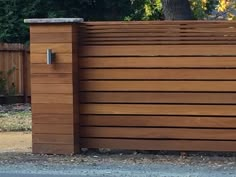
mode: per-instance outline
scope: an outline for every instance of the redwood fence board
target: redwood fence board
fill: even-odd
[[[79,59],[81,68],[208,68],[236,68],[236,58],[235,60],[236,55],[234,56],[226,56],[196,57],[185,57],[181,56],[167,57],[80,57]],[[198,54],[201,55],[201,53]]]
[[[79,147],[77,137],[78,121],[78,103],[76,95],[78,95],[78,84],[75,83],[80,81],[74,79],[74,74],[78,74],[78,51],[74,44],[77,44],[77,39],[76,26],[69,24],[65,24],[48,25],[46,30],[44,24],[37,25],[35,24],[30,26],[31,36],[31,43],[30,47],[31,53],[31,74],[32,80],[31,84],[32,88],[32,109],[33,125],[32,129],[33,135],[33,153],[54,153],[71,154],[79,151]],[[56,58],[53,65],[46,65],[46,53],[47,49],[52,49],[56,54]]]
[[[146,115],[81,115],[80,121],[80,125],[84,127],[140,127],[177,127],[184,128],[182,127],[193,128],[193,127],[200,128],[236,128],[236,121],[235,117],[209,116],[208,117],[204,116],[156,116],[150,115],[152,116]],[[174,124],[172,123],[175,122]]]
[[[186,91],[193,92],[236,92],[236,82],[234,81],[152,81],[146,80],[138,81],[134,80],[130,81],[116,81],[112,80],[112,81],[108,80],[108,81],[101,80],[99,81],[81,81],[80,84],[80,90],[83,91],[177,91],[188,92]],[[34,84],[32,90],[34,93]],[[60,86],[63,87],[63,85]]]
[[[149,150],[213,151],[236,151],[236,35],[236,22],[210,21],[153,21],[149,22],[85,22],[78,24],[31,24],[31,31],[32,102],[33,120],[33,153],[54,153],[65,154],[78,152],[80,148],[103,148]],[[47,47],[57,53],[55,63],[47,66],[45,56]]]
[[[125,104],[132,103],[141,103],[145,104],[146,103],[161,104],[165,103],[166,104],[236,104],[236,93],[215,93],[209,92],[211,93],[197,92],[124,92],[118,91],[120,92],[81,92],[80,95],[80,102],[83,103],[127,103]]]
[[[112,68],[114,69],[81,69],[80,72],[80,79],[83,80],[236,80],[236,70],[234,69],[149,69],[116,69]],[[58,70],[60,70],[59,67]]]
[[[15,67],[15,71],[8,77],[8,86],[7,90],[13,84],[14,84],[16,91],[15,96],[18,97],[24,97],[23,101],[27,102],[28,98],[27,97],[31,95],[30,78],[30,63],[29,52],[27,48],[22,44],[11,44],[4,43],[0,44],[0,71],[2,71],[5,73],[14,67]],[[1,94],[0,98],[3,98]]]
[[[223,141],[191,140],[150,140],[138,139],[140,140],[134,139],[112,139],[106,138],[108,139],[100,138],[81,138],[80,141],[81,141],[81,145],[82,147],[93,148],[101,148],[122,149],[129,149],[134,150],[132,149],[141,150],[163,150],[168,151],[166,150],[173,151],[216,151],[231,152],[236,151],[236,141]],[[43,151],[46,152],[48,151]]]

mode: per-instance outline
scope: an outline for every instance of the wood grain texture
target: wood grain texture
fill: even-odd
[[[32,72],[31,70],[32,82],[32,109],[33,121],[33,152],[35,153],[72,154],[79,151],[79,146],[77,132],[79,126],[77,125],[78,121],[78,105],[76,101],[77,97],[73,95],[78,94],[78,86],[75,85],[75,78],[78,74],[77,37],[77,25],[73,24],[40,24],[31,26],[31,43],[30,47],[31,51],[31,64]],[[56,55],[52,65],[46,65],[46,51],[49,47]]]
[[[54,94],[60,93],[63,94],[71,94],[73,93],[72,88],[72,84],[32,84],[32,94],[40,93],[43,94],[49,93]],[[33,98],[33,95],[32,96]]]
[[[37,54],[46,54],[46,50],[49,48],[53,50],[53,52],[60,54],[69,54],[73,53],[73,47],[74,47],[76,46],[71,43],[34,43],[30,45],[30,49],[32,53]]]
[[[112,79],[110,80],[122,79],[139,80],[144,79],[149,80],[153,79],[170,80],[180,79],[199,80],[235,80],[236,78],[236,69],[84,69],[80,70],[80,79],[86,80],[93,79]]]
[[[80,84],[80,90],[83,91],[183,91],[181,92],[188,91],[198,91],[225,92],[235,92],[236,90],[236,82],[234,81],[81,81]],[[33,93],[34,91],[34,86],[32,89]]]
[[[122,37],[128,37],[126,38],[133,37],[141,37],[139,38],[146,37],[186,37],[207,37],[209,36],[214,37],[221,36],[221,37],[225,35],[226,36],[231,36],[235,37],[235,32],[229,32],[225,31],[225,32],[218,31],[210,32],[212,31],[206,32],[206,31],[201,33],[197,32],[191,32],[188,30],[181,30],[177,31],[177,30],[174,32],[168,29],[164,30],[166,31],[160,32],[162,31],[151,32],[143,30],[142,32],[135,32],[131,33],[127,32],[127,33],[122,32],[110,33],[88,33],[87,36],[85,32],[84,34],[85,36],[93,38],[104,38],[117,37],[115,38]]]
[[[35,103],[31,105],[33,106],[32,107],[33,117],[35,113],[36,114],[56,114],[54,113],[61,114],[72,114],[73,112],[73,104],[58,104],[60,103],[52,104]]]
[[[80,130],[80,136],[85,138],[126,138],[147,139],[195,139],[199,140],[201,139],[210,140],[208,139],[215,140],[236,140],[236,130],[226,129],[199,129],[177,128],[136,128],[116,127],[81,127]]]
[[[74,136],[72,135],[63,135],[41,134],[34,134],[33,137],[33,143],[36,144],[34,143],[39,144],[37,143],[42,144],[55,144],[62,145],[60,144],[69,145],[73,145],[74,141]]]
[[[2,71],[4,76],[5,74],[6,76],[7,71],[11,70],[15,68],[14,72],[11,73],[7,78],[7,84],[6,82],[7,88],[6,88],[8,92],[10,87],[12,87],[12,83],[14,83],[14,90],[15,90],[14,94],[19,96],[23,96],[27,101],[26,97],[31,94],[30,93],[30,70],[29,55],[28,51],[24,45],[22,44],[13,44],[1,43],[0,46],[0,71]],[[2,74],[1,77],[2,79]]]
[[[65,73],[72,73],[72,65],[70,64],[55,64],[51,65],[43,64],[32,64],[31,67],[31,73],[34,74],[40,73],[41,74],[46,73],[44,74],[48,74]]]
[[[38,103],[55,104],[71,104],[72,106],[73,102],[73,95],[69,94],[35,94],[32,96],[31,103],[33,104]]]
[[[180,57],[86,57],[80,58],[80,67],[83,68],[149,68],[203,68],[236,68],[236,58],[234,57],[224,57],[226,56],[218,57],[196,57],[192,56],[188,57],[182,57],[178,56]]]
[[[209,128],[236,128],[236,117],[219,117],[189,116],[147,116],[138,115],[134,116],[130,115],[131,116],[121,115],[81,115],[80,120],[80,125],[83,126],[93,126],[114,127],[114,126],[121,127],[191,127],[202,128],[200,127]]]
[[[142,150],[155,150],[184,151],[236,151],[236,141],[199,141],[177,140],[143,140],[121,139],[110,139],[88,138],[81,138],[81,147],[84,148],[102,148],[121,149]]]
[[[81,53],[79,54],[82,56],[174,56],[178,55],[185,56],[197,56],[202,55],[200,56],[222,55],[220,56],[227,55],[236,55],[236,52],[234,51],[235,47],[234,45],[126,45],[128,46],[123,45],[117,46],[119,45],[115,46],[84,46]],[[52,47],[55,48],[55,51],[59,51],[62,53],[66,53],[67,51],[68,46],[62,44],[60,45],[56,45]],[[35,46],[33,44],[32,49],[33,51],[38,53],[43,52],[46,46],[39,45]]]
[[[54,123],[56,124],[35,124],[31,125],[33,126],[33,138],[35,134],[50,134],[54,135],[52,134],[59,135],[69,135],[74,136],[73,133],[74,135],[73,129],[73,125],[71,124],[58,124]]]
[[[84,36],[80,37],[83,43],[89,42],[93,43],[91,42],[99,43],[100,41],[102,45],[103,42],[109,43],[108,42],[121,42],[125,43],[132,42],[151,42],[149,43],[156,42],[170,42],[171,45],[173,41],[176,44],[181,44],[181,42],[187,42],[198,43],[202,42],[202,44],[206,43],[207,42],[211,42],[213,45],[214,43],[216,44],[219,42],[225,42],[225,43],[229,42],[233,42],[236,40],[236,36],[230,36],[224,35],[226,36],[221,35],[217,36],[208,36],[207,38],[203,36],[188,36],[180,35],[175,37],[165,36],[160,36],[146,37],[148,36],[138,37],[133,36],[125,37],[114,37],[114,36],[103,38],[94,37],[94,38]],[[101,32],[104,30],[99,30],[97,31]],[[92,32],[96,31],[94,30],[90,31]],[[84,34],[88,36],[90,34]],[[169,29],[165,29],[163,30],[167,30]]]
[[[83,23],[80,27],[89,30],[98,30],[117,29],[143,29],[141,30],[150,29],[194,29],[207,29],[205,28],[212,29],[216,29],[216,27],[220,28],[221,29],[235,28],[235,22],[233,23],[214,22],[214,23],[207,21],[210,23],[202,23],[198,21],[196,22],[198,23],[193,23],[185,21],[179,22],[181,21],[176,21],[172,23],[165,21],[152,21],[154,22],[146,21],[141,21],[144,23],[141,23],[137,21],[130,21],[126,24],[123,20],[122,22],[87,22]]]
[[[57,113],[49,114],[46,113],[46,114],[39,113],[39,114],[34,113],[33,116],[32,123],[35,124],[52,124],[52,125],[56,123],[59,124],[73,124],[74,122],[73,118],[73,114],[72,113],[68,114],[61,114]]]
[[[236,54],[235,50],[236,38],[236,22],[202,21],[168,21],[164,22],[156,21],[149,22],[86,22],[79,25],[70,24],[38,25],[32,25],[31,32],[32,96],[33,128],[33,153],[75,153],[81,148],[102,148],[152,150],[211,151],[236,151]],[[56,54],[55,63],[51,66],[46,65],[46,48],[51,48]]]
[[[80,95],[80,102],[83,103],[167,103],[188,104],[236,104],[236,93],[186,93],[164,92],[81,92]]]
[[[50,33],[44,33],[40,32],[42,33],[32,33],[30,37],[31,43],[71,43],[73,42],[73,38],[77,36],[77,33],[65,32],[60,32],[62,33],[56,32],[54,32],[53,35],[49,32]]]
[[[81,104],[80,107],[80,113],[83,114],[101,114],[122,115],[175,115],[199,115],[224,116],[236,116],[236,106],[234,105],[178,105],[172,104],[174,105],[148,104]]]
[[[30,25],[30,33],[32,34],[37,33],[35,34],[40,33],[54,33],[52,34],[57,33],[72,33],[73,31],[73,27],[70,23],[69,25],[67,24],[47,24],[46,28],[45,25],[46,24],[34,24]]]
[[[175,25],[177,26],[156,26],[151,25],[145,27],[135,26],[127,28],[127,26],[111,26],[111,29],[109,25],[105,28],[100,28],[95,29],[88,26],[82,28],[85,33],[93,34],[104,33],[149,33],[165,33],[169,34],[170,32],[173,33],[184,33],[182,32],[189,33],[218,33],[220,32],[225,33],[229,32],[234,33],[236,32],[236,28],[224,27],[219,27],[216,29],[208,27],[186,27],[186,28],[179,26]]]
[[[36,74],[31,74],[31,83],[34,84],[72,84],[72,74],[62,73],[53,74],[49,73],[45,74],[38,73]]]
[[[196,45],[194,44],[201,45],[232,45],[236,44],[236,40],[222,41],[216,38],[216,41],[187,41],[183,40],[177,41],[162,41],[156,40],[148,41],[138,40],[134,41],[130,40],[126,41],[112,41],[114,40],[106,41],[95,41],[97,40],[91,41],[83,41],[81,45],[85,45],[83,46],[90,45],[114,45],[112,46],[121,45]],[[205,38],[207,38],[206,36]]]

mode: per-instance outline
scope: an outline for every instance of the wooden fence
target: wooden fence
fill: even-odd
[[[30,70],[29,51],[21,44],[0,44],[0,71],[2,71],[6,74],[11,69],[15,68],[15,70],[8,78],[8,88],[12,86],[14,83],[14,85],[16,89],[16,94],[15,96],[21,97],[25,97],[25,101],[29,95],[30,97],[30,86],[31,88],[30,81]]]
[[[60,24],[31,24],[32,79],[33,135],[33,153],[73,153],[78,152],[80,148],[103,148],[153,150],[215,151],[236,151],[236,22],[188,21],[160,22],[88,22],[77,24],[72,23]],[[41,57],[45,54],[46,48],[52,48],[56,55],[56,62],[50,66],[45,64],[46,59]]]

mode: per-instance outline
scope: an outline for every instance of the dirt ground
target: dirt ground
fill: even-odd
[[[32,139],[31,132],[0,132],[0,152],[30,152],[32,148]]]

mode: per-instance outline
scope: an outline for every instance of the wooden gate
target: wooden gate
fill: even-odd
[[[236,151],[236,22],[186,21],[164,22],[156,21],[154,22],[87,22],[69,25],[73,26],[73,31],[70,35],[75,40],[70,51],[65,36],[51,32],[54,37],[50,39],[45,37],[46,41],[39,42],[45,34],[32,34],[33,38],[32,48],[34,53],[45,53],[48,46],[55,50],[58,58],[57,63],[52,65],[50,70],[47,70],[47,85],[33,79],[32,92],[34,132],[34,152],[48,153],[52,152],[61,153],[76,152],[80,148],[102,148],[154,150],[217,151]],[[34,63],[34,76],[41,74],[38,66],[43,67]],[[72,62],[66,61],[65,56],[71,53]],[[58,74],[71,80],[68,85],[68,80],[58,79]],[[58,28],[64,29],[63,24],[52,24]],[[42,55],[36,54],[34,60],[42,61],[36,58]],[[58,110],[60,114],[64,113],[65,117],[58,115]],[[66,33],[62,30],[56,33]],[[65,75],[66,70],[70,75]],[[44,67],[48,67],[45,63]]]

